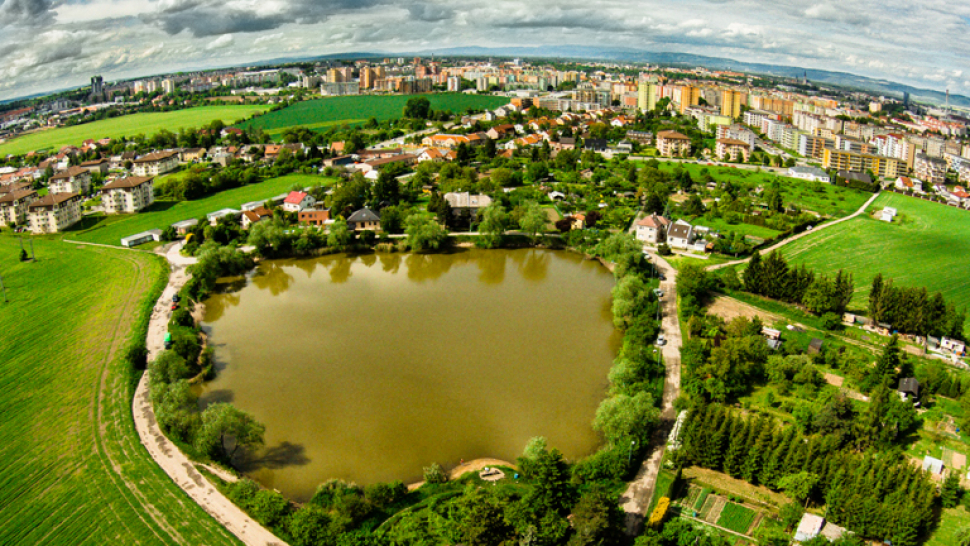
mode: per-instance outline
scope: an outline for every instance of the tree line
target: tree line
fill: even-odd
[[[791,426],[779,428],[768,418],[745,417],[730,409],[714,404],[699,404],[691,409],[683,438],[683,447],[676,452],[680,462],[724,472],[734,477],[782,491],[800,503],[825,505],[827,519],[862,536],[880,540],[891,540],[894,546],[915,546],[934,521],[937,502],[936,485],[919,468],[912,465],[899,453],[860,453],[839,449],[837,441],[831,435],[804,436]]]
[[[925,287],[901,287],[895,286],[892,279],[885,279],[878,273],[873,280],[869,296],[868,309],[869,318],[878,322],[888,323],[900,332],[925,336],[948,337],[963,340],[966,310],[958,310],[953,303],[948,303],[939,291],[930,297]]]
[[[822,274],[817,274],[803,265],[796,268],[790,266],[779,252],[773,251],[763,259],[758,251],[753,254],[747,268],[743,274],[742,282],[745,291],[790,303],[803,305],[812,312],[819,315],[832,313],[841,317],[851,301],[854,290],[854,285],[852,275],[841,270],[832,278]]]

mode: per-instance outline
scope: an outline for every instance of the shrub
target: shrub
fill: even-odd
[[[142,370],[146,369],[147,365],[148,351],[146,346],[144,340],[138,340],[127,351],[125,358],[131,367],[136,370]]]
[[[361,244],[367,247],[372,247],[376,240],[376,233],[371,230],[364,230],[359,233],[359,240]]]
[[[407,493],[406,487],[399,481],[388,483],[378,483],[365,487],[365,496],[368,501],[379,507],[384,507],[390,505],[399,500]]]
[[[835,313],[831,312],[827,312],[821,316],[821,325],[823,329],[831,331],[835,330],[839,328],[841,324],[841,320],[840,316]]]
[[[287,515],[290,509],[289,501],[278,492],[264,489],[257,492],[254,496],[251,505],[251,511],[254,517],[263,524],[271,527],[280,524]]]
[[[438,463],[434,462],[430,466],[423,469],[424,473],[424,481],[429,484],[439,484],[447,482],[448,478],[442,467]]]
[[[665,244],[661,244],[660,246],[659,244],[657,251],[659,255],[664,256],[668,256],[672,255],[672,252],[669,246]]]

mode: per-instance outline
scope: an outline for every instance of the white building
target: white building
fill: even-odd
[[[665,241],[667,228],[670,224],[669,220],[661,216],[655,214],[651,214],[636,223],[635,230],[636,239],[651,244],[659,244]]]
[[[79,166],[73,166],[66,170],[51,177],[49,181],[49,191],[52,193],[74,193],[83,194],[89,191],[91,183],[91,175],[89,170]]]
[[[101,191],[102,195],[102,202],[105,212],[109,214],[128,213],[134,213],[154,203],[153,183],[154,177],[127,177],[117,179],[104,186]]]
[[[156,176],[170,172],[178,168],[179,157],[177,152],[173,151],[164,151],[150,154],[140,157],[133,161],[133,172],[136,176],[143,177]]]
[[[795,166],[788,169],[788,176],[794,178],[802,179],[810,181],[816,181],[830,183],[830,175],[825,171],[816,167],[807,167]]]
[[[30,230],[35,234],[52,233],[57,233],[78,222],[81,218],[80,205],[83,199],[78,193],[51,193],[28,205],[28,218]]]

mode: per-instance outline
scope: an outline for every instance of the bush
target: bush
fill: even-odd
[[[226,485],[226,495],[233,503],[247,511],[251,509],[256,495],[259,491],[259,485],[254,481],[247,479],[242,479],[236,482]]]
[[[429,484],[439,484],[447,482],[448,477],[439,464],[435,462],[428,467],[424,467],[424,481]]]
[[[388,483],[378,483],[365,487],[365,496],[368,501],[379,507],[384,507],[395,503],[406,495],[407,490],[403,483],[399,481]]]
[[[629,462],[631,458],[629,451],[613,445],[608,444],[589,456],[576,463],[572,469],[572,475],[574,479],[583,482],[620,481],[626,478],[631,466]]]
[[[170,320],[169,325],[170,329],[174,327],[180,327],[195,328],[195,322],[189,310],[184,307],[180,307],[174,311]]]
[[[827,312],[821,316],[821,324],[822,328],[829,331],[833,331],[837,329],[841,326],[841,317],[835,313],[831,312]]]
[[[144,340],[138,340],[127,351],[125,358],[131,367],[136,370],[145,370],[147,366],[148,351],[146,346]]]
[[[283,519],[287,516],[290,509],[289,501],[278,492],[264,489],[257,492],[254,496],[251,505],[251,512],[256,519],[265,525],[272,527],[282,523]]]
[[[673,254],[672,251],[669,246],[665,244],[660,244],[657,249],[657,253],[661,256],[669,256]]]
[[[290,516],[286,522],[286,526],[296,546],[315,546],[325,544],[331,544],[335,543],[335,538],[329,528],[331,521],[330,517],[318,508],[311,505],[305,505]]]
[[[367,247],[371,247],[375,244],[376,238],[376,233],[371,230],[364,230],[359,233],[359,240],[361,244]]]

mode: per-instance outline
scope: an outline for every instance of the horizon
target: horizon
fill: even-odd
[[[806,69],[846,73],[934,91],[970,96],[970,74],[964,74],[970,42],[970,7],[945,1],[935,5],[880,4],[870,1],[839,7],[823,2],[804,7],[792,2],[693,0],[677,6],[640,4],[633,7],[615,2],[576,3],[543,10],[504,1],[485,7],[468,7],[446,0],[399,4],[386,0],[315,2],[304,0],[278,0],[271,4],[174,0],[143,2],[135,0],[3,0],[0,4],[0,25],[6,32],[0,43],[0,100],[7,101],[84,86],[94,74],[113,82],[151,75],[257,64],[282,58],[314,58],[356,51],[392,55],[458,48],[552,48],[559,47],[622,48],[654,53],[679,53]]]

